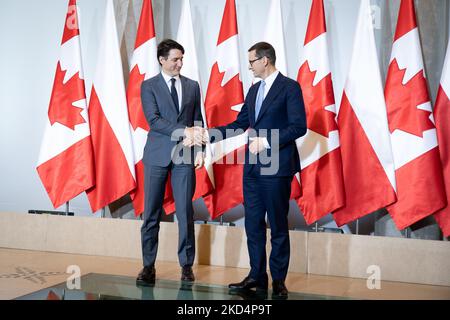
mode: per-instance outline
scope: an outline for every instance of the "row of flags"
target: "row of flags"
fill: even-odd
[[[291,197],[299,206],[307,223],[312,224],[331,212],[339,226],[386,207],[399,231],[432,214],[446,236],[450,235],[450,161],[450,48],[447,53],[436,103],[433,111],[428,93],[413,0],[402,0],[400,7],[386,84],[383,88],[376,48],[369,0],[362,0],[354,40],[351,61],[339,110],[335,104],[323,0],[313,0],[297,79],[302,88],[307,117],[308,133],[297,140],[302,169],[293,180]],[[156,40],[151,0],[143,1],[127,89],[124,84],[118,38],[112,1],[107,1],[105,22],[101,40],[97,67],[87,108],[79,35],[76,16],[76,0],[70,0],[48,114],[48,118],[37,170],[55,208],[86,190],[92,211],[96,211],[127,194],[131,196],[136,216],[144,211],[144,191],[142,155],[149,127],[142,110],[139,87],[143,81],[158,74],[160,70],[156,55]],[[235,119],[245,100],[240,72],[238,32],[235,0],[226,0],[217,43],[215,56],[202,109],[205,124],[209,127],[224,125]],[[246,133],[207,146],[205,166],[197,170],[195,199],[202,197],[213,220],[243,202],[242,185],[242,163],[238,161],[245,149],[247,138]],[[185,47],[183,75],[200,82],[192,20],[189,0],[184,1],[176,40]],[[264,40],[276,47],[277,68],[287,75],[287,65],[280,0],[272,0]],[[167,183],[163,209],[169,214],[175,210],[170,183]]]

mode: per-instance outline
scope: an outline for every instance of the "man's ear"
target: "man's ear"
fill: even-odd
[[[162,66],[162,61],[165,60],[167,60],[162,56],[161,55],[158,59],[159,62]]]

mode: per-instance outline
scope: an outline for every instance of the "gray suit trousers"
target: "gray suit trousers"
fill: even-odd
[[[181,164],[177,165],[172,163],[166,167],[150,165],[145,165],[144,170],[145,201],[144,220],[141,230],[141,234],[143,261],[144,266],[150,266],[154,265],[156,259],[158,247],[158,235],[160,227],[160,222],[163,212],[163,203],[166,183],[169,171],[171,174],[171,182],[176,210],[176,215],[178,222],[178,252],[179,262],[181,267],[192,266],[195,258],[195,241],[192,199],[195,191],[195,171],[192,165]]]

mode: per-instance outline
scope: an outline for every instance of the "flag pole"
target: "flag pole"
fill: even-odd
[[[69,201],[66,202],[66,206],[65,215],[68,216],[69,214]]]
[[[356,219],[356,233],[358,236],[359,232],[359,219]]]
[[[318,222],[315,222],[315,232],[318,232]]]
[[[406,238],[410,238],[411,234],[410,236],[410,229],[408,226],[405,230],[405,234]]]
[[[105,218],[106,214],[106,212],[105,207],[102,207],[101,212],[101,217],[104,218]]]

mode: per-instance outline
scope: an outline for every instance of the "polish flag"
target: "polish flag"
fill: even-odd
[[[447,206],[436,213],[434,217],[435,217],[445,237],[450,237],[450,170],[450,93],[450,40],[447,51],[443,69],[434,112],[436,126],[439,144],[441,162],[443,167],[444,177],[446,192]]]
[[[86,100],[84,78],[81,59],[80,36],[78,24],[76,0],[70,0],[68,6],[61,46],[60,59],[57,64],[56,72],[48,112],[48,116],[37,167],[37,171],[55,209],[56,208],[93,186],[95,182],[91,139]]]
[[[89,116],[94,154],[96,178],[96,185],[87,192],[92,211],[96,211],[127,194],[135,188],[135,167],[132,137],[130,128],[120,52],[114,10],[112,0],[107,0],[104,29],[101,35],[96,74],[93,83],[89,104]]]
[[[183,61],[182,75],[198,82],[201,90],[201,80],[198,65],[197,54],[195,44],[194,32],[191,14],[190,0],[184,0],[183,3],[182,12],[177,34],[177,41],[184,47],[185,51]],[[205,166],[195,171],[196,177],[196,187],[193,199],[194,201],[212,192],[213,188],[212,184]],[[203,103],[203,99],[201,96],[201,111],[204,125],[206,125],[204,105]]]
[[[150,129],[147,121],[143,112],[141,101],[141,85],[143,81],[157,75],[160,71],[160,67],[157,58],[157,47],[153,16],[152,4],[151,0],[144,0],[142,6],[135,44],[135,48],[132,56],[127,92],[128,113],[130,122],[133,143],[136,179],[136,187],[130,194],[135,212],[135,215],[140,215],[144,210],[144,166],[142,161],[145,144],[147,140],[147,135]]]
[[[333,211],[343,206],[345,202],[345,194],[343,182],[341,153],[338,128],[336,120],[336,109],[328,53],[327,36],[323,0],[313,0],[304,45],[304,51],[302,63],[298,73],[298,81],[301,86],[306,110],[308,129],[307,134],[297,140],[302,169],[301,173],[302,195],[297,201],[307,224],[311,224]]]
[[[235,120],[242,107],[244,100],[243,89],[239,74],[240,68],[236,9],[234,0],[226,0],[216,51],[216,61],[212,67],[205,102],[205,110],[208,128],[225,125]],[[243,158],[243,151],[248,139],[245,133],[210,145],[211,153],[207,152],[207,158],[205,162],[205,166],[214,188],[212,193],[203,198],[212,218],[215,219],[230,209],[242,203],[243,199],[242,181],[243,177],[243,161],[238,161]]]
[[[269,43],[274,47],[276,54],[276,67],[283,75],[287,76],[287,62],[285,44],[283,23],[281,5],[281,0],[272,0],[270,6],[268,13],[266,26],[264,38],[264,41]],[[300,197],[301,193],[300,178],[298,172],[292,182],[291,193],[291,199],[295,199]],[[259,78],[255,78],[254,83],[261,80]]]
[[[264,40],[269,43],[274,47],[276,54],[276,67],[283,75],[287,76],[287,63],[285,45],[282,16],[281,5],[280,0],[271,0],[270,8],[268,14],[267,19]]]
[[[370,4],[370,0],[362,0],[360,7],[350,66],[337,119],[338,123],[345,191],[345,205],[333,212],[336,223],[340,226],[386,206],[396,201],[395,190],[395,179],[394,166],[384,97],[375,43]]]
[[[385,88],[386,103],[394,158],[398,201],[387,208],[399,230],[403,229],[443,208],[446,203],[436,130],[426,83],[418,28],[416,21],[414,4],[413,0],[401,0],[398,19]]]
[[[177,33],[176,41],[182,45],[185,51],[183,59],[182,75],[198,82],[201,88],[200,76],[198,66],[193,27],[190,4],[190,0],[183,0],[182,7],[182,11]],[[195,171],[196,177],[196,187],[193,200],[196,200],[212,191],[213,187],[205,166]],[[169,179],[164,200],[164,207],[166,214],[172,214],[175,210],[175,203]],[[206,124],[204,107],[203,102],[203,98],[201,98],[201,111],[204,125]]]

